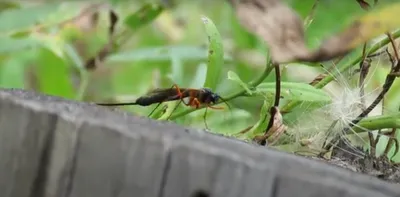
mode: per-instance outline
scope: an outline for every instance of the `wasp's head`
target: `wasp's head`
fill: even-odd
[[[211,103],[217,103],[220,99],[221,98],[219,94],[213,92],[211,89],[207,88],[203,88],[204,93],[207,95],[207,97],[206,95],[208,101]]]

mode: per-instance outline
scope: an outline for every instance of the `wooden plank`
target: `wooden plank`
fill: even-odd
[[[277,197],[288,196],[299,196],[303,197],[312,196],[330,196],[334,197],[339,196],[398,196],[400,192],[399,188],[395,186],[370,177],[349,172],[342,169],[326,165],[322,163],[271,150],[261,150],[251,146],[247,146],[242,143],[236,143],[237,147],[231,146],[230,149],[220,148],[229,143],[235,142],[230,140],[222,143],[222,139],[219,144],[207,143],[206,139],[197,139],[197,141],[190,141],[184,140],[177,142],[172,150],[171,163],[171,167],[167,176],[166,186],[164,190],[164,197],[181,196],[191,196],[195,190],[209,191],[210,196],[224,196],[228,197],[251,196]],[[350,174],[352,176],[347,176],[341,177],[346,174]],[[315,167],[316,171],[309,167]]]
[[[132,116],[126,113],[109,110],[105,108],[17,90],[2,90],[0,96],[0,197],[18,196],[75,197],[82,196],[111,197],[152,196],[175,197],[188,197],[198,190],[204,191],[212,197],[280,197],[291,196],[306,197],[310,196],[349,197],[367,196],[380,197],[391,197],[400,196],[399,187],[368,176],[362,175],[315,161],[203,132],[179,127],[173,124],[158,122]]]
[[[40,174],[44,173],[48,157],[48,149],[51,145],[51,132],[57,117],[53,115],[27,109],[18,104],[16,104],[11,101],[2,100],[0,103],[0,196],[5,197],[27,197],[33,194],[39,194],[43,183]]]
[[[78,131],[80,127],[81,123],[79,121],[73,122],[65,120],[66,119],[59,118],[54,131],[53,146],[50,155],[51,160],[48,165],[48,171],[46,175],[47,185],[43,188],[44,192],[43,196],[53,197],[57,196],[60,197],[65,196],[70,187],[71,179],[71,175],[73,172],[74,156],[76,151],[77,145],[77,141],[79,133]]]
[[[159,189],[157,189],[162,178],[163,168],[165,161],[162,149],[162,144],[158,141],[152,142],[144,139],[137,135],[129,135],[129,137],[120,134],[109,128],[95,127],[85,124],[80,131],[81,132],[78,144],[78,150],[75,156],[76,161],[72,183],[72,187],[69,196],[95,196],[99,197],[118,196],[132,196],[132,194],[140,196],[158,196]]]
[[[160,189],[156,189],[161,185],[165,163],[165,147],[163,142],[167,139],[148,128],[148,119],[139,119],[132,122],[132,117],[124,113],[113,112],[103,107],[93,107],[80,103],[70,102],[56,98],[53,100],[49,97],[33,95],[29,92],[18,92],[18,97],[14,98],[16,92],[8,91],[0,93],[11,99],[28,107],[28,109],[42,113],[57,114],[58,120],[54,129],[54,134],[52,148],[49,155],[51,159],[47,165],[47,172],[42,174],[47,183],[43,190],[45,196],[117,196],[132,196],[132,193],[142,196],[159,196]],[[152,121],[154,128],[161,132],[163,128],[169,128]]]

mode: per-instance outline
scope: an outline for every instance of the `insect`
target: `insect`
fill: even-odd
[[[115,103],[97,103],[97,105],[108,106],[120,106],[133,105],[148,106],[157,103],[159,104],[150,112],[149,117],[163,102],[180,100],[180,101],[173,111],[175,111],[181,102],[185,105],[192,107],[197,109],[204,105],[207,107],[203,117],[206,128],[209,129],[206,121],[207,108],[216,109],[225,109],[222,107],[216,107],[211,105],[217,104],[221,100],[230,108],[226,101],[218,94],[213,92],[211,89],[207,88],[193,89],[195,88],[179,88],[175,83],[171,88],[161,89],[155,89],[151,91],[147,94],[138,98],[135,102]],[[170,116],[173,114],[171,112]],[[169,119],[170,117],[166,118]]]

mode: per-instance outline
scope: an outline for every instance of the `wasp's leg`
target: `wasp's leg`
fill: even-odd
[[[201,103],[199,101],[197,98],[194,98],[191,104],[191,106],[194,106],[197,110],[199,108]]]
[[[210,130],[207,123],[206,118],[208,108],[206,108],[204,113],[203,118],[204,123],[207,130]]]
[[[155,111],[162,103],[160,103],[162,102],[158,103],[156,107],[152,110],[148,116],[149,118]]]
[[[183,95],[180,89],[177,84],[174,84],[173,87],[175,88],[180,99],[182,99]]]
[[[180,100],[179,101],[177,105],[176,105],[170,114],[166,119],[166,120],[170,120],[169,119],[172,115],[175,110],[177,109],[181,102],[183,102],[184,103],[182,99]]]
[[[214,109],[221,110],[225,108],[223,107],[210,106],[212,105],[208,106],[209,108]]]

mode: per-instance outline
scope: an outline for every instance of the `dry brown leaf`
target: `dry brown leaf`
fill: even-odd
[[[241,24],[251,32],[253,32],[264,39],[269,45],[271,51],[271,55],[276,62],[280,62],[293,59],[297,59],[299,57],[304,57],[309,56],[310,53],[304,43],[304,34],[303,23],[297,14],[279,0],[230,0],[235,9],[238,18]]]
[[[276,143],[279,139],[282,134],[287,130],[287,126],[283,124],[283,118],[278,107],[272,107],[271,110],[270,110],[273,116],[273,122],[272,127],[268,129],[268,130],[264,135],[255,137],[255,141],[259,143],[267,139],[268,143],[268,145],[272,145]]]
[[[389,43],[388,46],[387,50],[389,54],[393,56],[394,57],[395,55],[395,51],[394,53],[395,49],[393,48],[393,44]],[[397,50],[399,50],[400,48],[400,39],[396,39],[395,42],[395,46],[397,46]],[[400,53],[400,51],[397,52]]]
[[[250,31],[253,32],[264,39],[270,47],[271,52],[271,56],[276,63],[284,63],[294,61],[304,61],[315,62],[329,60],[332,58],[343,55],[349,51],[348,49],[343,47],[352,40],[354,36],[353,32],[357,31],[358,25],[354,26],[343,33],[332,37],[325,41],[319,49],[318,51],[312,52],[306,47],[304,33],[303,22],[300,18],[297,13],[279,0],[232,0],[236,13],[241,24]]]
[[[287,126],[283,124],[283,118],[278,107],[273,107],[276,108],[272,111],[275,111],[274,115],[273,124],[271,128],[266,132],[268,135],[268,145],[272,145],[276,143],[282,134],[287,130]]]
[[[397,14],[400,7],[400,4],[394,4],[378,11],[369,13],[355,21],[343,31],[330,37],[324,41],[318,49],[314,51],[310,51],[305,44],[305,40],[303,24],[298,14],[280,0],[229,0],[233,6],[239,21],[247,30],[263,38],[269,46],[271,54],[272,60],[278,63],[287,63],[296,61],[317,62],[330,60],[336,57],[345,55],[353,49],[378,35],[385,33],[399,27],[400,22],[397,18]]]
[[[323,74],[319,74],[316,78],[315,77],[313,81],[309,83],[309,84],[313,86],[318,83],[327,76],[329,75],[325,74],[321,73]]]
[[[63,22],[58,26],[63,27],[70,25],[74,26],[82,31],[90,31],[94,28],[96,27],[98,20],[98,12],[103,9],[109,8],[109,5],[105,3],[89,3],[81,10],[79,15],[73,18]]]
[[[85,68],[89,70],[92,70],[96,68],[98,64],[104,60],[109,53],[111,53],[113,49],[114,39],[114,35],[116,23],[118,22],[118,17],[116,13],[111,9],[109,11],[109,17],[110,23],[108,32],[109,34],[109,39],[107,43],[95,56],[88,59],[85,63]]]
[[[370,7],[369,3],[363,0],[356,0],[359,4],[361,8],[364,8],[362,9],[366,10],[370,9],[371,5]]]

